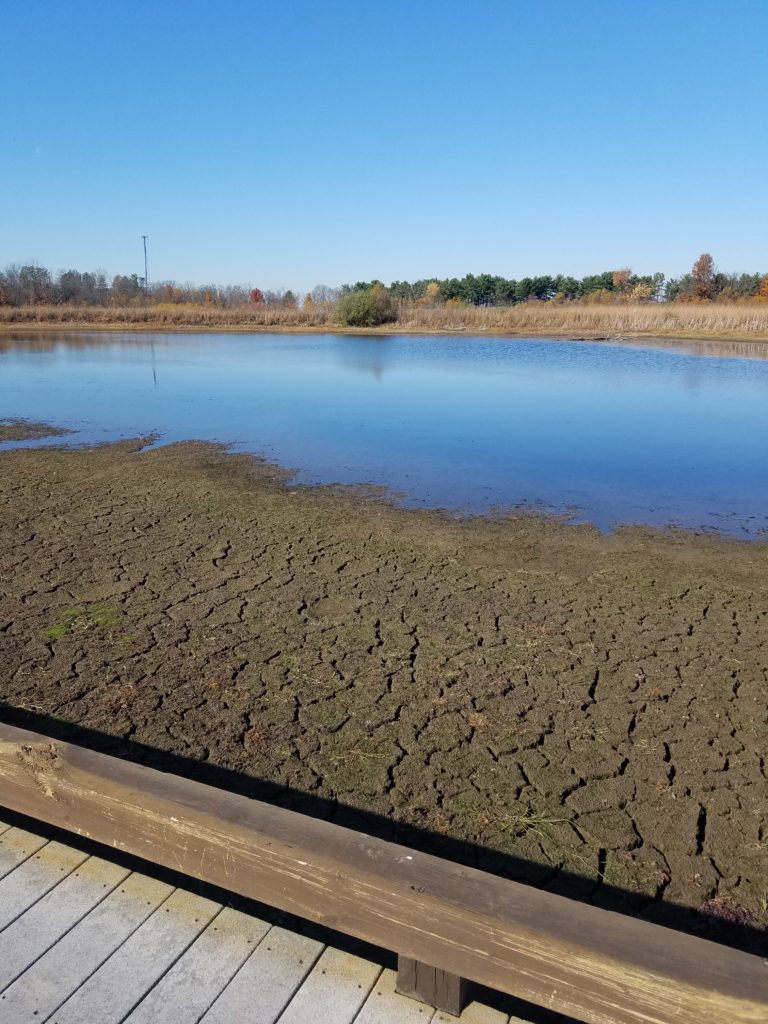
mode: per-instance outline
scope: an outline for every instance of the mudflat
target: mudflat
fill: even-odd
[[[85,450],[17,449],[0,452],[0,714],[4,718],[394,838],[581,899],[755,948],[768,921],[768,545],[626,527],[609,536],[544,518],[459,519],[438,513],[402,510],[355,490],[294,487],[281,469],[204,444],[185,443],[147,450],[139,440]]]
[[[61,436],[71,433],[68,429],[57,427],[44,423],[15,419],[1,419],[0,424],[0,443],[5,442],[35,440]]]

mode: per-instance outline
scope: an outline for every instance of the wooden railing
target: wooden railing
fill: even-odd
[[[400,988],[455,1008],[461,997],[461,979],[468,979],[592,1024],[763,1024],[768,1020],[768,963],[760,958],[681,933],[576,902],[312,818],[10,726],[0,725],[0,805],[397,952],[400,956]]]

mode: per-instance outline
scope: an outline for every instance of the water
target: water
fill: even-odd
[[[679,346],[651,347],[525,339],[215,334],[69,334],[0,337],[0,416],[41,420],[76,430],[64,443],[89,443],[156,433],[161,444],[184,439],[216,440],[297,470],[297,483],[382,484],[405,504],[480,513],[523,505],[593,523],[605,531],[622,522],[683,526],[753,537],[768,529],[768,360],[698,354]]]

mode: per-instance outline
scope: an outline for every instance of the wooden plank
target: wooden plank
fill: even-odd
[[[458,1020],[463,1024],[531,1024],[531,1021],[523,1021],[518,1017],[510,1018],[507,1014],[475,1001],[469,1003],[458,1019],[441,1011],[437,1011],[433,1018],[432,1024],[458,1024]]]
[[[25,1021],[44,1021],[82,985],[173,892],[172,886],[138,874],[132,874],[100,904],[4,991],[0,1003],[0,1024],[18,1024]]]
[[[237,1020],[249,1024],[274,1024],[313,966],[324,948],[320,942],[273,926],[227,987],[202,1019],[200,1024],[231,1024]]]
[[[72,830],[375,943],[412,958],[592,1024],[696,1024],[709,1019],[738,1024],[765,1024],[768,1007],[768,969],[761,959],[693,937],[576,902],[272,806],[0,724],[0,798],[9,808]]]
[[[0,933],[0,992],[5,988],[80,920],[129,874],[128,870],[95,857],[90,857],[61,882],[56,874],[57,885]]]
[[[232,909],[226,908],[219,913],[160,981],[126,1019],[126,1024],[187,1024],[191,1021],[198,1021],[220,994],[270,928],[269,924],[259,919]]]
[[[57,842],[49,842],[39,851],[27,859],[18,867],[0,880],[0,932],[85,861],[87,855]]]
[[[124,1019],[173,965],[221,908],[218,904],[181,890],[177,890],[129,938],[55,1013],[56,1024],[83,1024],[87,1022],[102,1024],[120,1024]]]
[[[354,1024],[429,1024],[435,1012],[432,1007],[399,993],[396,986],[397,976],[394,971],[384,969],[356,1019]],[[441,1018],[447,1021],[449,1017]],[[455,1018],[449,1018],[455,1023]]]
[[[467,981],[462,978],[408,957],[400,955],[398,959],[397,982],[397,991],[401,994],[426,1003],[451,1015],[458,1016],[464,1007],[467,990]]]
[[[19,828],[10,828],[0,839],[0,879],[13,870],[47,844],[47,840]]]
[[[313,969],[290,1002],[280,1018],[280,1024],[352,1024],[381,972],[380,966],[364,959],[328,946],[323,953]]]

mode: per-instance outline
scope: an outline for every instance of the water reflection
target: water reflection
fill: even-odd
[[[680,339],[646,338],[641,340],[637,339],[629,339],[621,343],[638,347],[649,347],[692,355],[725,358],[744,358],[768,360],[768,341],[749,341],[722,339]]]
[[[208,347],[212,339],[238,337],[244,335],[229,335],[223,332],[213,334],[132,332],[106,331],[14,331],[0,334],[0,352],[25,351],[50,352],[58,348],[98,349],[106,346],[123,350],[139,350],[149,344],[177,344],[180,340],[190,347]],[[743,341],[723,339],[647,338],[612,339],[609,348],[617,345],[664,350],[689,355],[707,355],[719,358],[768,359],[768,341]],[[387,351],[401,335],[344,335],[355,339],[356,348],[344,350],[343,358],[347,365],[376,374],[384,370],[388,356]],[[440,341],[459,342],[475,340],[490,344],[516,340],[539,341],[556,341],[559,339],[541,339],[469,338],[452,334],[449,338],[441,336]],[[307,335],[245,335],[245,337],[266,337],[301,338]],[[316,337],[334,338],[338,335],[312,335]],[[560,340],[560,344],[574,344],[566,340]],[[585,344],[606,344],[605,341]]]
[[[341,345],[336,348],[336,356],[340,365],[345,368],[372,375],[374,379],[380,379],[385,371],[396,357],[393,342],[396,336],[379,336],[346,336],[354,339],[355,345]]]
[[[0,332],[0,354],[15,351],[49,353],[65,348],[91,351],[99,348],[140,351],[144,348],[163,344],[176,345],[181,339],[188,347],[208,348],[212,339],[246,337],[255,338],[304,338],[308,335],[277,335],[218,332],[199,334],[195,333],[94,331],[83,332],[47,331],[28,331]],[[647,337],[643,338],[614,339],[610,342],[580,342],[580,344],[602,344],[614,348],[618,345],[641,349],[654,349],[688,355],[730,358],[768,360],[768,341],[749,341],[722,339],[676,339]],[[347,335],[342,337],[355,339],[355,349],[345,349],[341,356],[345,364],[377,375],[385,369],[393,343],[403,335]],[[453,342],[478,341],[491,345],[520,340],[555,342],[570,345],[575,343],[566,340],[538,338],[534,339],[474,338],[456,334],[445,336],[433,336],[449,344]],[[341,336],[329,334],[309,337],[337,338]]]
[[[768,361],[733,355],[743,343],[665,343],[659,346],[494,338],[302,335],[29,332],[0,337],[0,416],[44,420],[75,429],[74,443],[157,433],[164,442],[190,438],[216,440],[297,468],[299,482],[374,483],[405,495],[404,503],[479,512],[527,503],[561,512],[570,509],[604,529],[627,519],[660,525],[670,522],[754,536],[768,526],[768,461],[763,440],[768,432]]]

